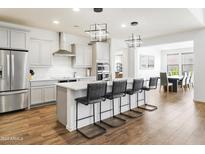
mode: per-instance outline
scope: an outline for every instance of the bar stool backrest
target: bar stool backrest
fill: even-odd
[[[133,92],[138,92],[142,90],[144,83],[144,79],[134,79],[133,82]]]
[[[94,83],[88,84],[87,90],[87,94],[88,102],[91,101],[104,98],[106,94],[107,88],[107,82],[101,82],[99,83]]]
[[[151,77],[149,81],[149,88],[152,89],[157,89],[158,79],[158,77]]]
[[[122,80],[118,81],[113,81],[112,92],[113,97],[114,95],[118,95],[125,94],[126,93],[127,85],[127,80]]]

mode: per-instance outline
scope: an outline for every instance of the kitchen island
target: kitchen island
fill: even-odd
[[[66,126],[67,130],[72,131],[76,129],[75,122],[76,118],[75,114],[76,110],[76,104],[75,100],[76,98],[86,96],[87,92],[87,84],[97,82],[102,82],[100,81],[81,81],[77,82],[65,83],[60,83],[56,84],[57,86],[56,94],[57,104],[57,118],[59,122]],[[79,104],[79,118],[86,117],[84,116],[92,115],[92,105],[87,105]],[[105,100],[107,101],[102,102],[102,111],[107,110],[112,108],[112,104],[109,100]],[[79,122],[79,127],[82,127],[90,124],[93,123],[93,119],[91,118],[90,118],[80,121]],[[119,112],[119,99],[115,99],[115,115],[120,113]],[[137,104],[136,99],[136,95],[132,95],[131,98],[132,104],[132,108],[135,108]],[[108,112],[106,112],[102,114],[102,119],[104,119],[108,118],[112,116],[112,111]],[[96,110],[96,121],[99,121],[99,104],[95,104]],[[111,92],[112,88],[112,81],[108,81],[107,84],[107,92]],[[126,96],[122,98],[122,105],[128,103],[129,96],[127,94]],[[126,80],[128,81],[127,87],[128,89],[132,88],[132,86],[133,80],[131,79]],[[124,106],[123,108],[122,106],[122,112],[129,110],[128,106]],[[144,93],[140,93],[139,95],[139,99],[142,99]]]

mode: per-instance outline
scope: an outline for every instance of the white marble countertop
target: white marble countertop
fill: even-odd
[[[47,81],[52,81],[67,80],[73,80],[77,79],[75,80],[79,79],[83,79],[96,78],[96,76],[92,76],[86,77],[88,76],[82,77],[78,77],[80,76],[73,78],[75,77],[57,77],[43,78],[36,78],[35,80],[35,78],[29,81],[32,82]]]
[[[83,90],[87,89],[87,84],[92,83],[103,82],[101,81],[81,81],[77,82],[74,82],[60,83],[55,84],[60,87],[76,91],[81,90]],[[129,85],[131,83],[133,82],[133,79],[129,78],[127,79],[114,79],[117,80],[127,80]],[[108,82],[108,86],[112,86],[112,81],[108,81],[107,84]]]

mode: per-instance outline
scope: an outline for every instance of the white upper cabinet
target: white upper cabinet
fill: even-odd
[[[52,53],[51,54],[52,46],[52,41],[48,40],[42,40],[31,38],[30,41],[30,47],[29,58],[29,62],[30,66],[45,66],[43,67],[51,66],[52,64],[52,55],[51,57]]]
[[[32,65],[36,66],[40,64],[40,59],[39,61],[40,57],[40,42],[41,41],[37,40],[32,39],[31,41],[30,39],[30,44],[29,59],[29,64]]]
[[[53,53],[51,53],[52,47],[52,41],[42,40],[44,41],[41,41],[40,56],[40,64],[44,66],[50,66],[51,64],[51,60],[52,62],[51,58],[52,58],[51,54]]]
[[[92,47],[90,46],[85,46],[84,50],[85,48],[85,53],[86,55],[84,57],[84,62],[86,66],[92,67]]]
[[[96,53],[95,52],[96,56],[96,61],[99,62],[108,62],[109,64],[109,56],[110,58],[109,54],[110,56],[109,47],[109,43],[103,42],[97,42],[94,47],[96,49],[94,49]]]
[[[11,30],[10,34],[11,40],[11,48],[14,49],[27,49],[27,32],[15,30]]]
[[[75,57],[73,59],[73,66],[77,68],[87,68],[92,67],[92,48],[90,46],[86,45],[77,44],[73,44],[72,47],[72,51],[75,55]]]
[[[27,50],[28,48],[28,44],[27,46],[28,42],[28,33],[27,31],[12,29],[8,28],[0,27],[0,47],[3,48],[16,49]]]
[[[9,30],[5,28],[1,28],[0,26],[0,47],[5,48],[9,48],[10,45],[9,40]]]

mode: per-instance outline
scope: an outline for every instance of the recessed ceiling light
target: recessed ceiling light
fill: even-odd
[[[121,25],[122,29],[123,28],[127,26],[124,24]]]
[[[54,24],[58,24],[61,23],[57,20],[54,20],[53,23]]]
[[[77,28],[81,27],[79,25],[74,25],[73,27]]]
[[[73,8],[73,11],[78,12],[81,10],[78,8]]]

